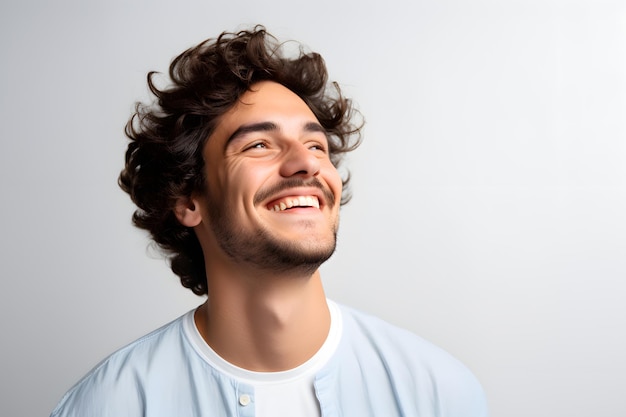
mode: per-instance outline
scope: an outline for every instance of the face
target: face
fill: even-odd
[[[342,181],[337,171],[330,161],[326,134],[309,107],[295,94],[280,84],[269,82],[260,82],[242,96],[237,104],[221,118],[214,132],[208,140],[204,152],[207,186],[206,194],[198,200],[202,217],[199,234],[201,244],[210,248],[209,257],[217,255],[236,263],[277,272],[297,269],[312,272],[331,256],[335,248]]]

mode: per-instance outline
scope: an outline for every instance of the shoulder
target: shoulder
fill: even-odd
[[[386,380],[401,394],[410,398],[427,397],[431,406],[441,412],[436,415],[449,416],[487,416],[487,410],[485,396],[481,385],[471,371],[462,363],[443,349],[407,330],[391,324],[379,318],[345,306],[341,306],[344,327],[343,354],[356,357],[366,377],[369,372],[379,380]]]
[[[449,354],[423,338],[410,331],[392,324],[380,318],[364,312],[345,306],[340,306],[342,313],[342,317],[346,334],[349,334],[351,339],[364,339],[368,341],[365,345],[375,345],[381,353],[392,353],[395,355],[401,355],[408,354],[416,360],[430,358],[452,358]]]
[[[120,410],[124,410],[123,415],[142,415],[141,410],[146,400],[146,384],[159,385],[159,381],[163,382],[177,372],[176,368],[181,366],[184,356],[185,344],[183,330],[184,319],[191,312],[146,335],[113,353],[97,365],[72,387],[65,395],[52,413],[50,417],[62,417],[90,415],[113,415]]]
[[[345,334],[350,341],[359,341],[358,346],[354,346],[358,351],[360,346],[366,349],[375,347],[377,352],[382,355],[389,355],[403,360],[404,363],[412,363],[427,367],[447,365],[454,366],[462,364],[448,353],[432,343],[410,331],[397,326],[377,317],[346,306],[340,306]]]

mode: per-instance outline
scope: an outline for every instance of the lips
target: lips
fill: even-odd
[[[281,211],[296,207],[312,207],[316,208],[325,207],[334,207],[336,202],[335,195],[316,178],[313,178],[306,181],[300,178],[288,178],[270,187],[264,188],[255,194],[253,203],[256,205],[264,205],[268,210],[275,211]],[[301,197],[305,198],[302,201]]]
[[[273,201],[267,206],[270,211],[278,212],[290,209],[296,207],[311,207],[319,209],[320,205],[318,197],[313,195],[295,195],[293,196],[287,196]]]

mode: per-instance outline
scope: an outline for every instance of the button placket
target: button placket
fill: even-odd
[[[242,390],[238,390],[236,395],[237,407],[238,407],[237,414],[238,417],[255,417],[254,393],[254,389],[244,389]]]
[[[244,407],[249,405],[251,401],[251,399],[250,395],[246,394],[241,394],[239,397],[239,404]]]

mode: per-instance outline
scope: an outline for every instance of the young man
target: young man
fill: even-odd
[[[468,370],[448,354],[410,333],[325,299],[318,268],[334,252],[340,204],[347,200],[343,181],[336,168],[342,154],[358,146],[360,126],[353,124],[351,102],[342,96],[337,84],[329,84],[322,57],[310,52],[291,59],[282,56],[278,45],[260,26],[248,32],[225,33],[179,55],[170,66],[171,86],[159,90],[148,76],[148,82],[158,101],[152,106],[139,105],[126,128],[130,141],[120,184],[137,205],[134,224],[146,229],[170,257],[172,270],[181,277],[182,284],[198,294],[208,294],[208,299],[201,307],[111,355],[72,388],[53,412],[52,417],[87,416],[185,417],[190,416],[325,416],[413,416],[478,417],[487,415],[483,390]]]

